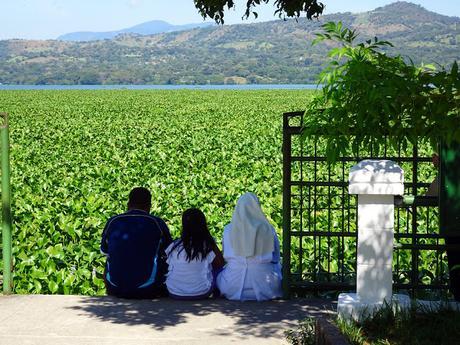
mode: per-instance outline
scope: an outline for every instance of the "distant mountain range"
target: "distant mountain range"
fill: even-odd
[[[180,31],[193,29],[196,28],[201,28],[214,25],[210,23],[200,23],[180,25],[173,25],[161,20],[154,20],[152,21],[146,22],[132,27],[115,31],[103,32],[74,32],[65,34],[58,37],[57,40],[68,41],[92,41],[97,40],[112,39],[121,34],[125,34],[129,33],[143,35],[151,35],[161,33]]]
[[[405,2],[398,2],[367,12],[355,14],[345,13],[326,15],[312,21],[302,18],[298,20],[277,20],[254,24],[215,26],[148,35],[122,33],[111,39],[83,42],[73,42],[58,40],[0,40],[0,83],[7,84],[208,84],[259,83],[287,84],[292,83],[312,83],[324,66],[331,43],[325,42],[314,46],[310,44],[323,23],[330,21],[342,21],[346,26],[354,28],[360,33],[359,39],[364,40],[375,36],[392,42],[396,48],[389,48],[389,53],[410,57],[416,63],[437,63],[447,66],[455,60],[460,60],[460,18],[445,16],[428,11],[420,6]]]

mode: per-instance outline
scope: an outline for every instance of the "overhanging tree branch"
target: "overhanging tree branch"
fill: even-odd
[[[277,9],[274,14],[279,16],[280,18],[293,17],[300,17],[304,12],[308,19],[316,18],[323,13],[324,5],[316,0],[275,0],[273,2]],[[224,10],[233,8],[235,4],[233,0],[194,0],[194,4],[204,18],[211,18],[219,24],[224,24]],[[253,9],[257,6],[263,3],[267,4],[273,0],[247,0],[245,13],[244,13],[243,18],[247,19],[252,14],[257,18],[257,12]]]

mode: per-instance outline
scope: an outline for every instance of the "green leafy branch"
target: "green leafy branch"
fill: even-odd
[[[274,14],[279,16],[281,18],[292,17],[297,18],[303,13],[305,13],[308,19],[316,18],[323,13],[324,5],[316,0],[246,0],[246,9],[243,16],[245,19],[249,18],[252,13],[257,19],[258,15],[254,8],[262,4],[266,4],[272,2],[276,9]],[[218,24],[224,24],[224,16],[226,8],[230,9],[235,7],[235,2],[232,0],[194,0],[195,6],[204,19],[211,18]]]
[[[330,61],[320,76],[319,83],[324,85],[322,92],[316,96],[306,111],[303,133],[304,137],[324,137],[326,141],[326,152],[329,163],[334,163],[339,156],[351,151],[357,155],[358,148],[372,146],[377,151],[387,138],[394,148],[401,146],[404,150],[409,143],[429,142],[434,146],[441,138],[447,142],[460,141],[460,117],[459,113],[460,97],[459,93],[460,79],[457,62],[453,63],[449,72],[441,66],[439,71],[434,65],[416,66],[411,60],[407,61],[401,56],[388,56],[384,50],[394,47],[389,41],[382,41],[376,38],[360,43],[355,43],[358,34],[340,23],[329,22],[323,25],[323,33],[317,34],[313,45],[325,41],[332,41],[336,45],[328,54]]]

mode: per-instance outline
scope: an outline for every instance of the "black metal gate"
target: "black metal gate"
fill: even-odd
[[[315,141],[301,138],[301,131],[304,112],[284,113],[283,130],[283,266],[284,288],[286,295],[294,294],[301,295],[308,293],[333,293],[356,289],[357,205],[357,197],[348,193],[348,175],[351,167],[362,159],[389,159],[398,163],[405,172],[405,194],[422,196],[436,175],[436,170],[432,167],[431,154],[428,148],[406,147],[393,148],[386,144],[381,147],[378,154],[374,154],[372,147],[360,150],[357,158],[351,154],[346,157],[340,157],[335,165],[331,166],[326,161],[325,149],[321,138]],[[408,291],[412,296],[423,297],[444,297],[448,286],[448,271],[443,238],[439,236],[438,208],[436,200],[404,207],[395,208],[395,248],[393,256],[393,274],[394,288],[399,291]]]

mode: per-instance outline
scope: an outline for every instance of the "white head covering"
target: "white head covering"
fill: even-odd
[[[274,236],[271,224],[268,221],[262,211],[258,198],[252,193],[246,193],[239,198],[232,217],[230,238],[233,249],[236,255],[246,257],[256,256],[271,253],[274,249]]]

